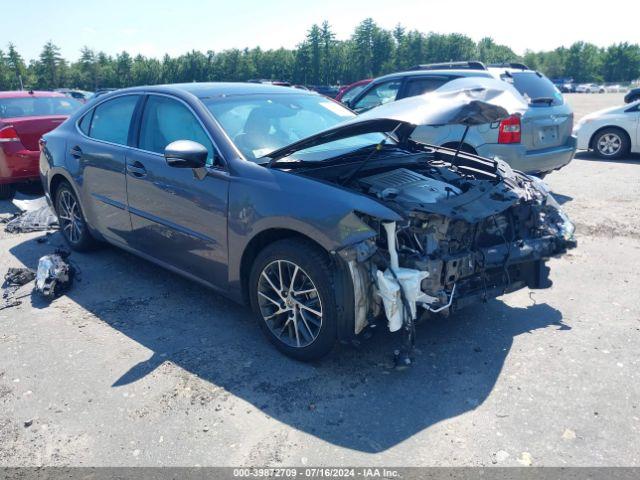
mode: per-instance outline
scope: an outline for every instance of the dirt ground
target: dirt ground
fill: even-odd
[[[341,347],[323,362],[303,365],[281,356],[264,340],[249,311],[205,289],[113,247],[90,254],[72,254],[72,260],[81,270],[80,279],[69,293],[48,305],[23,287],[23,305],[0,311],[0,466],[44,465],[139,466],[144,465],[401,466],[640,465],[640,209],[640,158],[606,162],[580,152],[571,165],[545,179],[577,225],[578,248],[561,259],[551,260],[553,288],[540,291],[521,291],[418,328],[418,360],[413,368],[402,373],[389,369],[390,337],[383,331],[358,349]],[[36,266],[38,258],[63,243],[57,233],[45,243],[36,243],[41,233],[14,235],[2,232],[0,236],[0,266]],[[620,103],[623,95],[568,95],[578,117],[593,110]],[[0,201],[0,216],[15,211],[15,205]]]

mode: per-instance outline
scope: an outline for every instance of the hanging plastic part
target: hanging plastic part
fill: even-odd
[[[426,304],[433,303],[436,299],[425,294],[421,289],[422,280],[430,276],[428,272],[399,267],[398,256],[396,246],[396,222],[383,223],[387,236],[387,243],[390,260],[390,267],[384,272],[377,270],[376,276],[378,291],[382,299],[388,321],[389,331],[394,332],[403,329],[403,335],[402,348],[394,352],[394,357],[397,368],[408,367],[411,363],[415,333],[415,322],[417,315],[417,303]]]

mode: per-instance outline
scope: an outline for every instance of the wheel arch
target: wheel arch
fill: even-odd
[[[595,140],[598,135],[604,130],[609,129],[614,129],[619,131],[626,136],[627,141],[630,146],[631,144],[631,136],[629,132],[623,127],[619,125],[606,125],[598,128],[591,136],[589,142],[589,149],[595,149]]]
[[[64,174],[60,173],[55,173],[52,177],[49,183],[49,193],[52,203],[56,204],[55,203],[55,199],[57,191],[61,184],[65,182],[72,185],[68,178]],[[76,194],[77,197],[77,191]]]
[[[329,255],[329,253],[319,242],[308,236],[297,231],[285,228],[269,228],[258,233],[250,240],[242,254],[240,264],[240,280],[242,300],[248,304],[249,296],[249,291],[248,286],[251,269],[254,261],[260,252],[269,245],[283,239],[296,239],[313,245]]]

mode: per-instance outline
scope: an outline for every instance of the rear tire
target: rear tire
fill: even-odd
[[[248,286],[251,305],[261,329],[278,350],[290,357],[302,361],[316,360],[328,354],[335,345],[337,337],[338,311],[337,301],[334,289],[334,277],[337,273],[325,252],[308,241],[294,239],[284,239],[269,245],[259,253],[253,264]]]
[[[63,182],[58,188],[55,195],[55,209],[62,235],[66,242],[72,250],[79,251],[86,251],[94,249],[98,243],[91,234],[88,229],[85,217],[77,197],[71,186],[67,182]]]
[[[12,200],[14,197],[16,192],[16,188],[14,184],[4,184],[0,185],[0,200]]]
[[[612,128],[606,128],[597,133],[593,138],[592,145],[595,151],[601,158],[608,159],[618,159],[628,155],[630,147],[629,140],[625,132],[618,128]]]

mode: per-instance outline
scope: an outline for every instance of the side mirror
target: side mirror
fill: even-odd
[[[164,156],[168,165],[177,168],[191,168],[195,169],[205,167],[209,153],[205,146],[189,140],[179,140],[173,142],[166,146]]]

